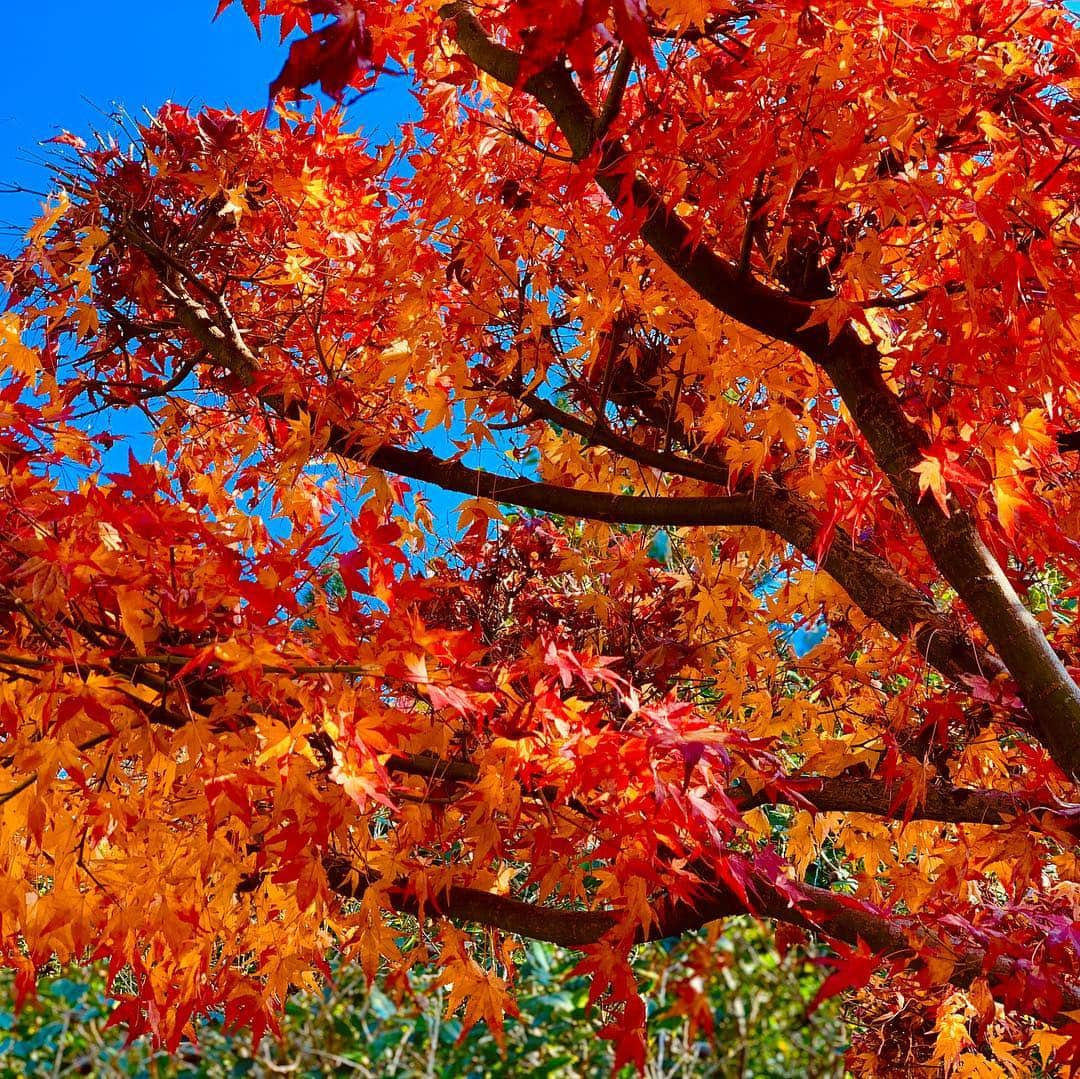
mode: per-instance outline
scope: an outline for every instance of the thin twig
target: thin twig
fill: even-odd
[[[617,60],[607,95],[596,121],[595,136],[596,141],[602,140],[619,114],[629,77],[633,69],[633,55],[630,49],[623,45]]]

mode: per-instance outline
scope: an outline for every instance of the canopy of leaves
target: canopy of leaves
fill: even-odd
[[[1077,476],[1059,450],[1078,421],[1079,29],[1061,3],[1023,0],[698,0],[467,4],[244,0],[252,22],[298,35],[265,116],[167,107],[119,140],[65,137],[57,193],[2,274],[10,302],[0,324],[0,875],[0,948],[23,996],[50,962],[107,961],[117,1020],[175,1050],[208,1010],[235,1027],[275,1028],[290,992],[317,986],[328,950],[396,987],[429,962],[451,1010],[504,1043],[523,938],[574,948],[615,1067],[646,1065],[645,1017],[632,948],[740,913],[777,923],[784,943],[813,934],[832,945],[821,995],[861,991],[869,1035],[850,1054],[861,1075],[926,1065],[962,1075],[1019,1074],[1080,1056],[1077,907],[1080,750]],[[381,148],[350,131],[342,108],[297,110],[289,100],[315,82],[339,102],[399,69],[414,79],[422,117]],[[463,495],[457,529],[434,534],[430,486]],[[116,448],[122,417],[147,421],[151,442]],[[809,653],[789,647],[793,626],[826,631]],[[391,926],[404,914],[424,928],[405,948]],[[703,977],[721,958],[705,947],[694,958]],[[330,570],[342,586],[304,596]]]

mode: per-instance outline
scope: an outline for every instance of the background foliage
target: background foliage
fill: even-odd
[[[610,1075],[613,1053],[611,1042],[596,1038],[597,1014],[587,1012],[588,980],[569,976],[577,957],[563,949],[532,941],[525,947],[519,968],[521,1020],[507,1022],[505,1056],[484,1023],[463,1034],[460,1019],[444,1016],[447,992],[435,986],[432,972],[413,972],[412,992],[396,999],[384,976],[369,991],[360,967],[334,964],[334,981],[320,994],[297,992],[288,1002],[280,1040],[267,1037],[253,1054],[247,1034],[233,1035],[212,1019],[201,1022],[199,1046],[184,1046],[177,1058],[155,1052],[144,1037],[126,1047],[124,1030],[106,1025],[111,1007],[104,968],[59,973],[41,980],[38,999],[16,1014],[11,1001],[10,977],[4,977],[0,1026],[0,1075],[94,1075],[194,1079],[287,1073],[292,1075],[423,1076],[451,1079],[510,1074],[521,1079]],[[730,920],[715,945],[723,953],[719,976],[706,987],[682,960],[696,941],[670,941],[640,949],[635,965],[649,1005],[649,1076],[659,1079],[692,1076],[750,1079],[784,1076],[841,1077],[847,1036],[836,999],[806,1014],[823,977],[811,954],[796,946],[780,957],[767,930],[747,919]],[[686,1015],[688,1003],[699,1025]]]

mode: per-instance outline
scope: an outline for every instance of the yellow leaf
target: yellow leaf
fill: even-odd
[[[1046,417],[1042,409],[1033,408],[1018,422],[1014,422],[1012,426],[1013,432],[1018,435],[1017,443],[1022,452],[1026,452],[1031,449],[1040,450],[1047,450],[1053,448],[1055,439],[1047,432]]]
[[[435,985],[450,988],[445,1015],[450,1016],[463,1006],[462,1033],[466,1032],[480,1020],[489,1028],[501,1049],[505,1046],[504,1015],[518,1015],[517,1007],[503,979],[479,966],[467,953],[468,937],[447,924],[439,934],[443,947],[441,962],[442,969]]]
[[[856,311],[860,311],[857,305],[843,299],[837,298],[815,303],[811,315],[799,329],[805,330],[824,323],[827,327],[829,342],[834,341]]]
[[[947,504],[947,493],[940,459],[933,456],[927,456],[917,465],[909,469],[918,475],[919,481],[919,494],[920,500],[929,490],[945,516],[951,515]]]
[[[935,1027],[936,1034],[935,1047],[932,1060],[941,1061],[946,1075],[954,1068],[963,1050],[974,1044],[968,1032],[969,1013],[974,1011],[963,993],[957,991],[945,999],[940,1006]]]
[[[1015,481],[1010,478],[995,480],[993,486],[994,496],[999,520],[1004,530],[1008,536],[1013,537],[1015,533],[1015,522],[1017,510],[1026,504],[1026,498],[1020,493]]]
[[[147,644],[157,640],[158,635],[153,615],[146,595],[142,589],[126,586],[120,586],[115,590],[119,609],[121,626],[140,654],[147,654]]]
[[[61,192],[55,204],[44,203],[42,215],[26,233],[26,239],[33,245],[40,248],[46,236],[67,212],[70,206],[70,200],[66,192]]]
[[[40,369],[40,361],[37,353],[23,344],[21,338],[18,317],[10,312],[0,317],[0,360],[5,370],[30,378]]]
[[[1037,1050],[1045,1067],[1049,1067],[1052,1058],[1057,1049],[1066,1044],[1069,1040],[1067,1036],[1045,1027],[1041,1027],[1033,1030],[1029,1037],[1029,1044]]]

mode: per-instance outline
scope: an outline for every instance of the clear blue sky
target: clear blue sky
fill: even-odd
[[[119,105],[136,115],[144,106],[153,110],[167,100],[183,104],[255,109],[264,106],[267,86],[280,68],[287,50],[277,43],[276,28],[271,24],[261,43],[238,4],[213,23],[214,0],[45,0],[5,4],[5,57],[0,71],[0,190],[13,184],[39,189],[49,182],[40,162],[42,151],[38,144],[65,129],[81,134],[109,127],[107,115]],[[379,142],[385,141],[407,113],[411,102],[405,80],[390,78],[350,109],[350,118]],[[38,196],[0,193],[0,249],[10,250],[41,204]]]

